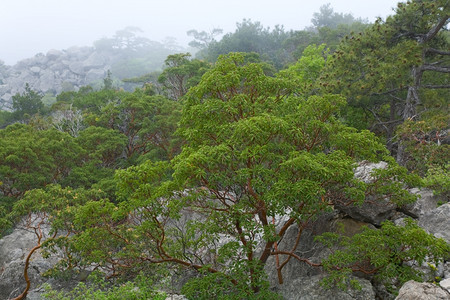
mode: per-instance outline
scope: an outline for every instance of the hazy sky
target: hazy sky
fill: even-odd
[[[45,53],[51,49],[65,49],[71,46],[91,46],[94,41],[104,37],[112,37],[116,31],[129,26],[137,26],[144,31],[141,35],[155,41],[163,41],[166,36],[175,37],[180,45],[185,46],[192,39],[185,34],[190,29],[204,30],[208,31],[214,28],[222,28],[225,32],[234,32],[236,23],[241,21],[245,18],[261,22],[264,27],[273,27],[277,24],[284,25],[284,29],[303,29],[310,24],[313,13],[319,11],[320,6],[330,2],[335,12],[351,13],[356,17],[368,18],[372,23],[377,16],[384,17],[393,13],[392,8],[396,6],[397,0],[201,0],[0,0],[0,59],[9,65],[25,58],[31,57],[40,52]]]

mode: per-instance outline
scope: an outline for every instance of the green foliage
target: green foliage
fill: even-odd
[[[179,151],[180,143],[174,136],[174,132],[177,126],[178,120],[180,116],[181,104],[175,101],[172,101],[162,96],[149,96],[145,94],[143,90],[137,90],[133,93],[122,93],[115,95],[119,97],[116,101],[110,100],[108,104],[100,108],[99,114],[92,115],[91,120],[91,124],[116,130],[126,136],[127,140],[125,148],[125,154],[132,164],[139,160],[139,156],[144,155],[148,158],[157,159],[170,159]]]
[[[151,280],[142,276],[138,276],[134,281],[114,286],[105,281],[102,276],[96,273],[92,273],[88,278],[88,283],[80,282],[73,290],[66,292],[53,290],[49,285],[45,286],[46,293],[44,295],[44,299],[67,300],[82,300],[86,299],[107,300],[133,300],[144,299],[161,300],[166,299],[166,295],[153,289]]]
[[[424,185],[434,190],[435,194],[442,195],[446,196],[448,200],[450,193],[450,164],[447,163],[443,166],[433,166],[429,168],[426,175],[424,179]]]
[[[294,64],[289,66],[287,69],[280,71],[279,75],[288,78],[295,78],[297,81],[297,86],[301,88],[299,93],[304,94],[308,94],[312,93],[313,88],[317,80],[321,74],[325,65],[327,54],[328,56],[329,49],[327,49],[325,44],[318,46],[312,44],[307,47],[303,52],[301,58]]]
[[[448,15],[443,11],[448,11],[448,3],[444,1],[422,1],[399,2],[396,14],[383,21],[379,19],[361,33],[354,32],[344,38],[334,54],[330,56],[321,78],[321,88],[329,92],[339,93],[347,96],[349,104],[358,111],[362,110],[371,118],[366,118],[369,122],[367,127],[385,137],[388,147],[393,153],[397,152],[397,160],[406,166],[408,158],[404,156],[404,140],[395,138],[396,127],[406,120],[426,121],[426,116],[421,114],[440,103],[442,108],[448,115],[448,105],[442,104],[448,100],[448,54],[444,49],[448,49],[448,39],[444,37]],[[348,114],[346,118],[350,120],[355,116]],[[353,114],[356,110],[349,110]]]
[[[234,284],[230,281],[230,275],[225,275],[221,273],[209,273],[205,270],[199,277],[190,279],[183,287],[181,293],[189,299],[212,299],[229,300],[236,299],[234,300],[243,299],[259,299],[276,300],[282,297],[271,291],[267,281],[261,282],[260,284],[260,290],[256,294],[248,289],[249,281],[247,274],[238,274],[234,273],[231,275],[236,284]]]
[[[21,94],[18,93],[12,97],[13,119],[18,121],[29,118],[31,116],[43,110],[44,106],[42,100],[43,96],[38,93],[39,92],[33,91],[30,87],[28,83],[25,86],[25,91]]]
[[[196,85],[200,80],[201,77],[210,66],[205,62],[197,59],[191,60],[189,53],[182,53],[180,54],[169,55],[165,61],[165,68],[158,78],[158,82],[162,85],[164,91],[170,99],[179,100],[186,94],[189,88]]]
[[[146,96],[141,90],[97,108],[103,113],[91,120],[109,129],[90,126],[74,139],[86,151],[82,156],[85,165],[73,169],[68,178],[77,178],[71,186],[93,186],[90,190],[49,186],[46,190],[30,190],[14,207],[14,214],[19,215],[37,211],[46,213],[53,229],[71,234],[48,239],[42,244],[48,254],[58,247],[67,251],[67,255],[50,273],[57,274],[69,269],[77,270],[89,266],[121,277],[132,278],[141,272],[156,273],[157,267],[174,264],[195,269],[203,274],[185,286],[185,291],[193,297],[258,298],[275,298],[268,288],[263,266],[272,254],[273,243],[280,241],[289,227],[299,222],[306,224],[338,202],[347,204],[362,201],[366,193],[388,192],[392,194],[399,188],[396,184],[390,190],[374,189],[354,178],[353,171],[357,161],[363,159],[377,161],[386,151],[370,132],[359,132],[342,124],[338,118],[339,109],[345,105],[344,99],[337,95],[302,95],[297,83],[311,78],[266,75],[263,64],[251,61],[253,56],[234,53],[220,58],[215,67],[204,74],[199,84],[191,88],[185,99],[178,134],[186,140],[181,152],[169,161],[147,161],[116,173],[117,187],[106,192],[116,191],[116,199],[106,199],[103,186],[110,186],[108,179],[83,185],[81,177],[92,178],[95,173],[89,168],[113,165],[124,138],[112,129],[116,128],[128,137],[127,146],[137,147],[142,140],[152,143],[147,135],[162,138],[166,132],[173,134],[173,121],[179,103],[156,96]],[[383,178],[402,180],[404,176],[393,166]],[[299,65],[314,66],[316,60],[306,57]],[[270,223],[279,222],[282,217],[288,220],[281,229]],[[321,56],[321,48],[312,48],[310,57]],[[103,90],[100,95],[116,95]],[[86,103],[80,94],[79,103]]]
[[[326,233],[316,239],[331,249],[332,254],[322,262],[323,267],[329,272],[330,276],[323,282],[327,286],[335,284],[342,288],[347,288],[348,283],[348,275],[354,272],[362,272],[369,275],[374,275],[376,279],[383,283],[392,291],[398,290],[402,284],[409,280],[423,281],[423,273],[413,265],[421,265],[424,261],[432,262],[436,265],[448,256],[450,252],[450,244],[427,233],[410,219],[405,219],[405,226],[397,226],[386,220],[380,229],[373,229],[365,228],[362,232],[350,237],[334,233]]]
[[[39,131],[27,125],[19,124],[14,124],[0,131],[0,178],[3,178],[0,187],[0,191],[4,196],[19,197],[28,190],[41,187],[59,180],[67,176],[69,172],[76,164],[82,150],[74,141],[70,135],[55,130]]]
[[[237,23],[235,32],[231,33],[225,34],[220,41],[210,43],[208,48],[200,52],[201,55],[211,62],[216,61],[219,56],[225,54],[232,52],[253,52],[257,53],[261,56],[262,60],[273,64],[277,69],[281,69],[288,59],[286,53],[282,47],[283,41],[289,37],[290,33],[286,32],[282,26],[276,26],[271,30],[268,28],[264,28],[260,22],[253,22],[245,18],[241,23]]]
[[[0,128],[6,127],[11,121],[10,121],[12,118],[12,113],[7,111],[4,111],[0,110]]]
[[[405,147],[406,165],[409,169],[421,175],[425,175],[427,171],[430,167],[436,167],[441,168],[448,162],[448,158],[450,155],[450,144],[441,144],[441,140],[445,138],[445,133],[448,127],[450,119],[449,115],[440,113],[436,113],[421,121],[407,120],[398,128],[397,133],[400,139]]]

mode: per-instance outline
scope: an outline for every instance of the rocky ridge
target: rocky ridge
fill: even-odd
[[[45,54],[40,53],[31,58],[20,61],[13,66],[0,65],[0,109],[10,109],[11,97],[16,94],[24,91],[25,83],[28,83],[33,90],[39,91],[45,93],[50,92],[53,94],[57,94],[65,90],[77,90],[82,86],[86,85],[104,78],[108,70],[110,69],[115,58],[105,52],[98,52],[92,47],[72,47],[66,50],[50,50]]]

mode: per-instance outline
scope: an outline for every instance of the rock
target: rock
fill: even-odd
[[[449,292],[450,292],[450,278],[446,278],[448,279],[441,280],[439,283],[440,286],[445,289]]]
[[[292,258],[286,266],[282,270],[283,284],[278,283],[278,278],[275,257],[271,255],[266,264],[265,269],[271,287],[281,294],[285,299],[325,299],[334,293],[338,293],[341,297],[341,292],[335,291],[331,293],[325,292],[319,295],[319,291],[314,292],[317,294],[310,294],[310,290],[324,289],[319,286],[322,270],[318,267],[311,266],[305,263]],[[312,223],[303,230],[298,247],[294,253],[303,258],[307,259],[315,263],[319,262],[330,254],[330,250],[321,244],[314,241],[315,237],[325,232],[331,232],[342,231],[343,235],[351,236],[357,233],[361,232],[363,226],[371,226],[369,224],[348,218],[342,218],[335,212],[322,215],[318,220]],[[292,248],[296,239],[298,231],[298,226],[292,226],[286,233],[282,241],[278,246],[278,250],[287,250]],[[370,297],[363,293],[361,297],[353,298],[341,298],[344,299],[374,299],[375,294],[369,281],[362,280],[364,289],[370,290]],[[279,255],[281,262],[287,257]],[[311,283],[303,284],[312,280]],[[306,295],[305,298],[299,295]],[[330,298],[333,299],[342,299],[340,298]]]
[[[58,50],[52,49],[48,51],[46,57],[50,60],[55,60],[59,58],[59,57],[63,55],[63,52]]]
[[[167,294],[167,298],[166,296],[165,300],[187,300],[187,299],[184,295],[174,294]]]
[[[43,91],[47,91],[54,88],[55,80],[55,75],[52,71],[48,70],[44,70],[46,71],[43,71],[40,77],[40,80],[39,89]]]
[[[373,197],[367,197],[364,202],[364,203],[359,206],[351,205],[353,206],[339,206],[341,205],[334,206],[339,210],[345,213],[354,219],[364,222],[379,226],[384,221],[393,217],[396,213],[397,206],[393,203],[386,199],[381,199]]]
[[[8,299],[20,295],[26,287],[26,284],[23,273],[24,272],[25,260],[31,249],[36,245],[37,239],[35,234],[30,231],[27,231],[18,227],[10,234],[0,239],[0,299]],[[28,272],[31,284],[31,289],[34,289],[43,283],[48,280],[41,275],[53,266],[57,261],[58,257],[52,257],[44,260],[38,248],[31,256]],[[45,237],[49,231],[49,227],[44,227],[43,230]]]
[[[375,299],[375,293],[369,281],[364,279],[352,278],[358,280],[358,281],[362,288],[361,290],[341,290],[338,288],[324,289],[320,284],[323,277],[322,275],[316,275],[314,276],[297,278],[277,291],[284,299],[295,300],[328,300],[332,299],[347,300],[353,300],[357,299],[364,300],[368,300]]]
[[[409,191],[413,194],[419,195],[419,199],[414,203],[404,206],[402,212],[403,210],[406,214],[415,218],[420,218],[425,214],[430,212],[438,207],[438,204],[441,199],[441,197],[434,195],[432,190],[428,189],[422,189],[414,188]]]
[[[93,52],[83,63],[84,69],[87,70],[104,66],[106,63],[106,58],[102,55],[96,52]]]
[[[36,66],[32,67],[31,66],[30,71],[33,72],[35,74],[39,74],[39,73],[41,70],[41,68]]]
[[[84,68],[83,63],[79,62],[73,62],[69,64],[69,68],[73,73],[78,74],[80,75],[84,73]]]
[[[365,182],[365,183],[369,183],[373,181],[373,178],[371,174],[373,170],[378,169],[385,169],[388,165],[385,161],[381,161],[377,163],[373,163],[366,161],[362,161],[355,170],[355,177]]]
[[[446,243],[450,243],[450,203],[446,203],[429,212],[424,214],[419,220],[419,226],[420,226],[430,233],[439,238],[442,238],[448,242]]]
[[[335,208],[348,215],[352,218],[360,221],[370,223],[375,225],[379,225],[384,221],[391,218],[395,215],[397,207],[395,204],[390,202],[389,199],[385,199],[377,197],[369,196],[365,200],[361,205],[351,205],[347,206],[343,205],[336,205]],[[371,163],[364,160],[355,170],[355,177],[369,184],[373,180],[372,173],[374,169],[383,169],[387,167],[387,163],[382,161],[378,163]]]
[[[86,75],[86,82],[94,82],[103,79],[105,76],[105,71],[102,69],[92,69],[88,71]]]
[[[405,283],[400,290],[398,295],[395,300],[431,300],[446,300],[450,299],[450,293],[442,288],[431,283],[426,282],[422,283],[416,282],[411,280]]]

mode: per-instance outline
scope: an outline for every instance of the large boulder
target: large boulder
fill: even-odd
[[[431,283],[421,283],[414,281],[409,281],[404,284],[400,290],[398,295],[395,300],[431,300],[446,300],[450,299],[450,293],[444,289]]]
[[[24,272],[25,260],[31,249],[36,246],[37,238],[33,232],[18,228],[16,228],[11,234],[0,239],[0,299],[8,299],[17,296],[22,293],[26,286],[26,284],[23,273]],[[28,275],[30,279],[32,289],[37,287],[48,279],[41,277],[43,273],[52,267],[56,260],[52,259],[44,259],[39,250],[34,252],[30,260],[30,264],[28,268]],[[43,230],[48,232],[48,228]]]
[[[96,52],[93,52],[83,63],[84,69],[87,70],[104,66],[106,64],[107,60],[104,56]]]
[[[322,269],[297,260],[292,257],[288,264],[282,269],[283,284],[279,283],[276,266],[275,256],[271,256],[266,263],[265,269],[270,284],[272,288],[286,299],[375,299],[375,293],[370,282],[359,277],[360,284],[364,288],[360,291],[343,291],[334,288],[326,291],[320,284],[323,278]],[[351,236],[362,231],[363,226],[371,226],[370,224],[349,218],[344,218],[336,211],[323,215],[303,229],[298,246],[294,253],[303,259],[307,259],[313,263],[318,263],[330,254],[330,250],[314,240],[316,236],[326,232],[342,232],[344,235]],[[294,246],[299,230],[298,226],[291,226],[278,246],[278,250],[289,250]],[[281,263],[287,256],[280,255],[279,258]]]
[[[439,238],[443,238],[445,240],[450,244],[450,203],[447,203],[440,206],[435,209],[423,214],[423,216],[419,218],[419,225],[427,231],[431,233],[435,236]]]
[[[336,205],[335,208],[343,212],[352,218],[360,221],[370,223],[375,225],[379,225],[384,221],[393,217],[396,213],[397,206],[387,198],[373,197],[371,196],[366,198],[364,202],[360,205]],[[382,161],[377,163],[371,163],[363,160],[355,170],[355,177],[362,181],[369,183],[373,181],[372,172],[376,169],[383,169],[387,167],[387,163]]]
[[[438,207],[438,203],[442,200],[441,197],[434,195],[433,191],[429,189],[424,189],[414,188],[410,190],[411,193],[419,196],[417,201],[402,208],[402,209],[406,214],[415,218],[420,218],[429,213]]]

